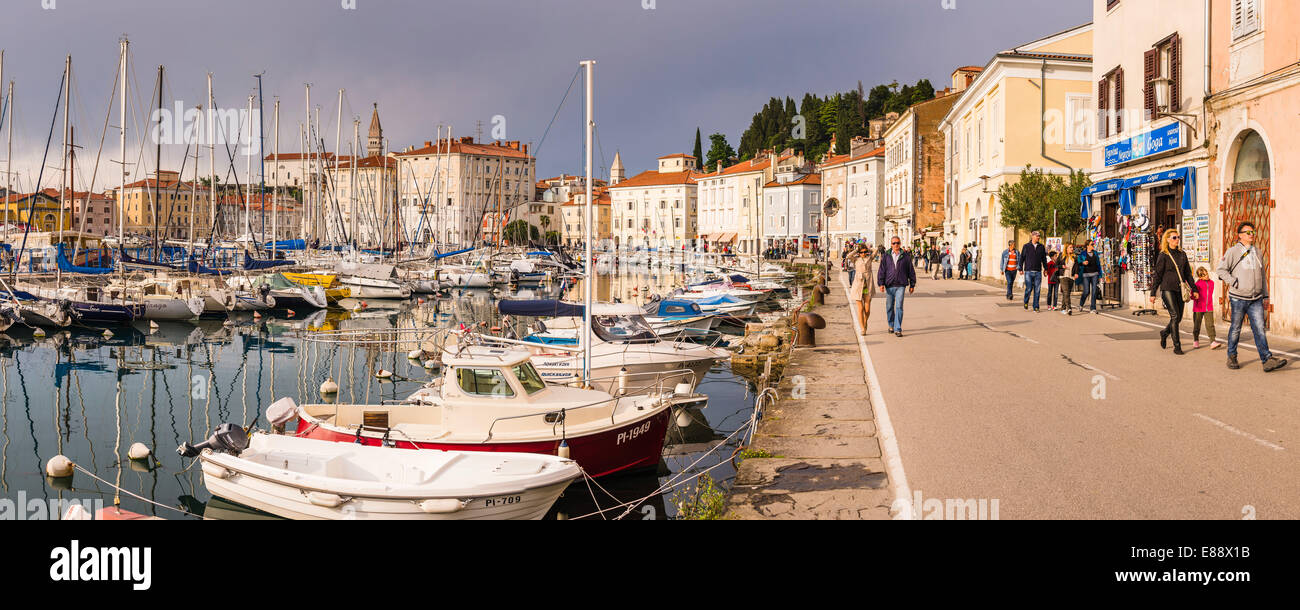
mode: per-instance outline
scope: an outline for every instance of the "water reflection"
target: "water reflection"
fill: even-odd
[[[321,401],[319,386],[328,376],[340,384],[339,401],[370,403],[404,398],[436,375],[405,355],[418,345],[414,339],[397,343],[330,343],[305,339],[321,331],[433,329],[500,323],[495,304],[496,298],[553,298],[583,287],[577,283],[537,287],[508,296],[488,290],[461,290],[444,299],[344,303],[346,308],[290,317],[238,315],[218,319],[112,327],[108,336],[102,328],[73,328],[39,339],[20,329],[0,336],[0,487],[5,498],[100,500],[108,507],[119,501],[126,510],[167,518],[266,518],[250,510],[210,496],[203,484],[200,470],[173,450],[182,442],[199,443],[221,422],[268,426],[262,411],[275,399],[288,396],[301,403]],[[723,363],[711,371],[699,388],[711,397],[706,408],[690,407],[675,414],[664,459],[656,470],[601,480],[591,491],[581,482],[571,487],[553,509],[550,518],[600,518],[599,509],[653,495],[627,518],[673,518],[671,494],[654,494],[672,476],[689,468],[692,473],[729,460],[737,440],[717,446],[748,417],[753,404],[752,389]],[[684,272],[670,269],[651,273],[602,276],[597,285],[598,299],[640,303],[652,292],[664,292],[682,282]],[[79,473],[70,481],[51,482],[42,473],[46,460],[60,453],[102,478],[158,504],[140,500]],[[127,448],[139,441],[155,453],[148,461],[128,460]],[[728,462],[710,473],[717,480],[727,480],[734,474]],[[393,371],[392,380],[375,379],[375,370]],[[621,508],[606,515],[611,518],[625,511]]]

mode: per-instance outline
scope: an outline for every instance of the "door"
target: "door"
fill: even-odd
[[[1224,194],[1224,202],[1221,207],[1223,235],[1222,253],[1237,242],[1236,230],[1239,223],[1250,222],[1254,224],[1256,232],[1255,245],[1259,250],[1263,262],[1267,288],[1271,295],[1271,259],[1270,252],[1271,232],[1270,227],[1271,209],[1275,205],[1271,197],[1271,180],[1260,180],[1234,184],[1229,191]],[[1226,284],[1221,287],[1219,301],[1223,318],[1227,320],[1231,310],[1227,296]],[[1271,303],[1266,313],[1272,314]]]

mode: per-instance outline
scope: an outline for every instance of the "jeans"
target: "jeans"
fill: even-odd
[[[1268,346],[1265,327],[1265,312],[1262,298],[1250,301],[1229,297],[1231,308],[1231,318],[1228,339],[1228,355],[1234,358],[1237,354],[1243,318],[1248,316],[1255,343],[1261,362],[1266,362],[1272,355]]]
[[[1028,271],[1025,276],[1024,291],[1024,304],[1029,305],[1031,290],[1033,295],[1033,309],[1038,311],[1040,303],[1040,296],[1042,275],[1042,271]]]
[[[856,273],[856,269],[851,267],[848,271],[848,281],[851,286],[854,281]]]
[[[1091,294],[1091,311],[1097,311],[1097,301],[1099,290],[1099,286],[1100,274],[1085,274],[1081,276],[1082,287],[1080,291],[1081,295],[1080,299],[1079,308],[1083,310],[1088,299]]]
[[[1055,308],[1058,304],[1058,294],[1059,284],[1049,281],[1048,288],[1048,296],[1047,298],[1049,307]]]
[[[906,286],[888,286],[886,289],[886,314],[891,332],[901,332],[902,328],[903,308]]]
[[[1006,296],[1007,300],[1012,300],[1012,292],[1014,287],[1017,271],[1013,270],[1005,270],[1005,274],[1007,285]]]

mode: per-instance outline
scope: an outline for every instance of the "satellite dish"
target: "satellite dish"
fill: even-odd
[[[835,198],[828,198],[823,206],[823,212],[826,217],[834,217],[839,211],[841,206],[839,201]]]

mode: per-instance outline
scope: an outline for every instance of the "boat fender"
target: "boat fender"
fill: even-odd
[[[321,394],[327,395],[330,394],[335,394],[340,390],[338,385],[331,377],[322,383],[319,389]]]
[[[33,332],[33,337],[37,339],[42,339],[46,337],[46,334],[44,330],[40,328],[36,328]]]
[[[202,470],[204,474],[215,478],[224,480],[231,476],[232,472],[221,466],[208,462],[204,462],[202,465]]]
[[[412,350],[408,354],[408,359],[415,360],[420,359],[423,355],[423,350],[417,348]]]
[[[464,508],[467,503],[455,498],[443,498],[441,499],[429,499],[419,502],[418,506],[423,512],[431,514],[442,514],[458,512]]]
[[[151,453],[147,446],[138,442],[131,445],[128,450],[128,457],[133,460],[144,460],[149,458]]]
[[[46,474],[51,477],[56,478],[64,478],[73,476],[73,464],[66,456],[60,455],[56,455],[47,462],[46,469]]]
[[[557,451],[556,455],[561,458],[568,459],[570,456],[570,447],[566,439],[562,439]]]
[[[691,395],[691,384],[684,382],[676,385],[674,389],[674,394],[682,396]]]
[[[329,508],[335,508],[343,504],[345,500],[342,497],[335,494],[311,491],[306,493],[307,498],[311,504],[318,506]]]

